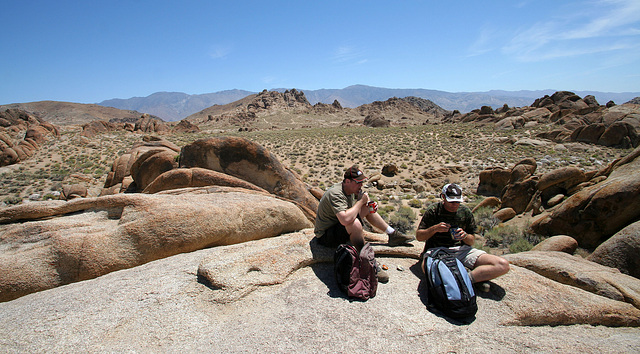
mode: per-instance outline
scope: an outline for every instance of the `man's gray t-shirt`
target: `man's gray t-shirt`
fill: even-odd
[[[342,182],[335,184],[324,193],[319,203],[315,223],[315,227],[314,234],[319,238],[324,234],[327,229],[340,222],[339,221],[336,214],[341,211],[345,211],[353,206],[354,202],[354,195],[346,195],[342,188]]]

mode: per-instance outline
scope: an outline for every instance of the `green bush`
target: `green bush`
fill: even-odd
[[[527,225],[523,229],[513,226],[499,226],[485,232],[484,236],[485,240],[485,246],[493,248],[507,248],[512,254],[529,250],[543,238],[539,235],[532,233]]]
[[[59,196],[55,196],[55,195],[51,193],[46,193],[48,194],[43,195],[41,199],[42,200],[44,201],[49,200],[55,200],[59,199]]]
[[[499,224],[500,220],[494,217],[493,216],[493,208],[485,207],[477,209],[473,214],[476,224],[480,230],[480,234],[485,230],[491,230]]]
[[[395,207],[391,205],[387,205],[383,207],[379,207],[378,212],[378,213],[383,219],[388,220],[389,214],[394,211],[395,211]]]
[[[8,205],[13,205],[18,204],[22,202],[22,198],[21,198],[17,196],[10,196],[4,199],[5,203],[10,204]]]
[[[414,222],[416,218],[416,215],[412,208],[405,206],[403,206],[398,209],[398,211],[391,215],[389,219],[389,224],[396,229],[404,233],[413,229]]]
[[[408,204],[409,204],[410,207],[415,208],[420,208],[423,204],[420,200],[413,198],[415,199],[410,200]]]
[[[528,251],[532,249],[533,245],[528,241],[524,238],[517,238],[513,243],[509,245],[509,249],[510,253],[516,253]]]

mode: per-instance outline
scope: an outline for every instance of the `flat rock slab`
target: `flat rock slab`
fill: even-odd
[[[322,262],[333,262],[334,250],[318,244],[316,240],[312,229],[305,229],[300,232],[288,234],[258,242],[252,241],[227,247],[220,247],[211,251],[210,255],[200,263],[198,270],[199,275],[207,280],[214,291],[219,302],[228,302],[235,301],[259,287],[283,283],[291,274],[303,267]],[[418,259],[423,246],[418,243],[405,246],[389,247],[386,243],[389,237],[379,234],[367,233],[366,238],[373,245],[376,256],[382,255],[414,258]]]
[[[331,263],[319,263],[298,269],[281,284],[260,287],[235,302],[219,303],[213,290],[197,280],[198,264],[219,252],[217,248],[186,253],[155,261],[130,269],[117,271],[98,278],[28,295],[12,301],[0,303],[0,352],[237,352],[318,352],[323,353],[371,351],[382,352],[410,352],[418,350],[432,352],[638,352],[640,348],[640,329],[584,325],[523,327],[501,325],[510,310],[498,290],[478,299],[479,309],[475,320],[467,324],[452,321],[428,311],[423,301],[423,284],[414,258],[380,257],[381,262],[390,265],[390,282],[379,286],[378,296],[366,302],[350,301],[342,296],[333,281]],[[397,271],[397,265],[404,266],[404,271]]]

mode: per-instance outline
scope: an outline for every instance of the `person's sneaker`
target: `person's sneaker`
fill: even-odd
[[[482,282],[474,283],[474,288],[480,292],[486,293],[490,292],[491,287],[489,282],[484,281]]]
[[[389,246],[393,247],[401,245],[409,242],[414,240],[415,238],[412,236],[405,235],[405,234],[401,232],[396,229],[393,233],[389,234],[389,238],[388,242]]]
[[[387,283],[389,280],[389,276],[388,272],[382,269],[380,265],[377,265],[376,270],[376,274],[378,282],[383,283]]]

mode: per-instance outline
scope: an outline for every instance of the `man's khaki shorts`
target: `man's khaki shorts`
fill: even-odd
[[[448,248],[455,251],[455,255],[457,259],[461,261],[464,266],[469,269],[474,269],[476,263],[478,259],[481,255],[486,254],[486,252],[472,247],[468,245],[458,246]],[[426,257],[426,251],[423,257],[423,265],[424,263],[424,257]]]

